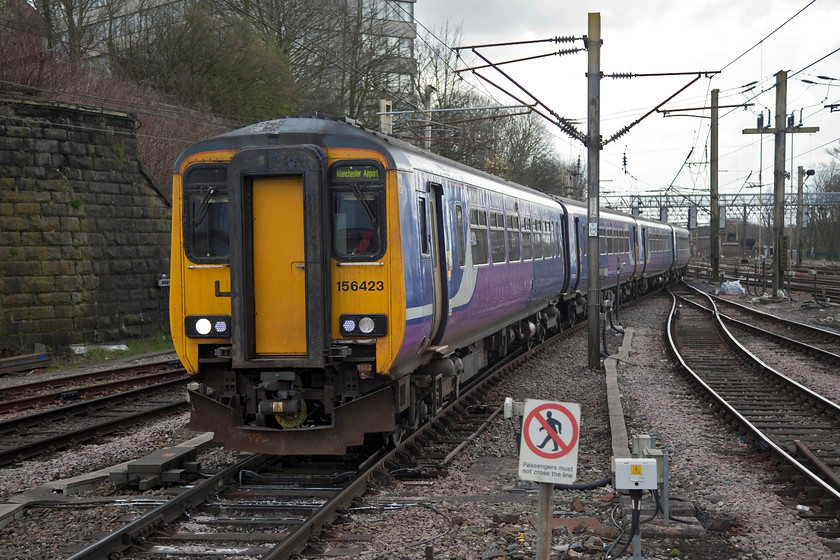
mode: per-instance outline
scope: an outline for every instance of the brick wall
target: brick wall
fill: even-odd
[[[170,218],[172,209],[165,193],[143,172],[136,158],[135,118],[128,114],[51,102],[0,98],[0,356],[32,352],[36,343],[44,344],[55,351],[74,343],[111,342],[168,333],[168,288],[157,287],[160,276],[169,272]]]

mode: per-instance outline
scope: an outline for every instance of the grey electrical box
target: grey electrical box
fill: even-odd
[[[615,458],[615,487],[619,490],[651,490],[656,489],[658,484],[657,461],[654,459],[632,458]]]

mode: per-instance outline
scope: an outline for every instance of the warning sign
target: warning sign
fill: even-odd
[[[577,470],[578,444],[580,421],[580,405],[575,403],[565,403],[525,399],[522,432],[522,444],[520,448],[519,477],[523,480],[553,483],[570,483],[576,480]]]

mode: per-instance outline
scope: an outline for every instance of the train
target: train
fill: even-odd
[[[441,410],[467,382],[519,347],[530,347],[587,316],[587,205],[503,180],[364,127],[354,120],[307,116],[264,121],[193,144],[178,157],[173,170],[170,318],[174,346],[189,376],[190,429],[214,432],[214,439],[231,449],[280,455],[341,455],[371,439],[395,442]],[[601,284],[603,291],[629,299],[681,277],[690,259],[689,232],[681,227],[601,209],[599,231]]]

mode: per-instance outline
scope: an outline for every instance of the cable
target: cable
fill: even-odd
[[[629,534],[625,543],[621,550],[614,556],[609,555],[613,549],[618,543],[624,534],[623,531],[608,549],[605,554],[605,560],[615,560],[621,557],[626,551],[640,527],[641,500],[642,490],[631,490],[630,493],[633,504],[631,527]],[[613,518],[613,523],[618,526]]]
[[[783,23],[746,51],[721,68],[721,72],[733,64],[738,60],[760,45],[766,40],[799,15],[816,2],[816,0],[811,0],[811,1]]]
[[[587,490],[606,486],[611,483],[612,477],[605,477],[605,478],[595,481],[587,483],[571,484],[555,483],[553,487],[557,490]]]

